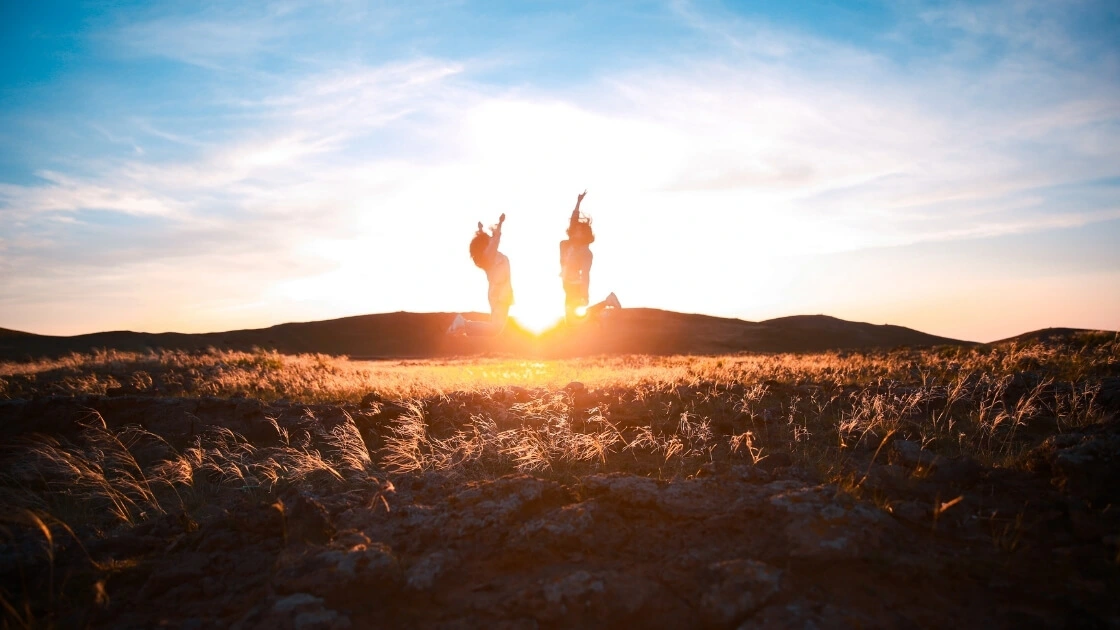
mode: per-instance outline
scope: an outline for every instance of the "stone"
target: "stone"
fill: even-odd
[[[445,572],[445,568],[450,562],[450,554],[442,551],[437,551],[424,556],[407,571],[406,578],[406,586],[411,589],[422,591],[431,589],[439,577]]]
[[[830,485],[796,489],[771,496],[769,503],[785,512],[788,519],[784,528],[790,556],[833,560],[858,558],[873,550],[883,548],[896,539],[899,525],[881,510],[855,501],[846,495],[838,494],[837,489]]]
[[[770,601],[780,591],[782,571],[757,560],[747,559],[733,559],[712,564],[708,568],[711,584],[702,594],[700,602],[701,611],[706,621],[711,624],[724,627],[738,623]]]
[[[276,601],[273,605],[270,611],[280,614],[291,614],[302,608],[322,606],[323,599],[307,593],[294,593]]]
[[[543,589],[545,600],[551,603],[578,603],[593,595],[604,593],[606,589],[602,580],[595,577],[582,569],[562,578],[546,584]]]
[[[897,439],[892,441],[888,449],[888,463],[909,468],[929,467],[934,464],[937,459],[936,455],[923,449],[920,443],[909,440]]]
[[[325,543],[334,535],[334,529],[329,512],[319,501],[309,496],[298,494],[284,505],[284,512],[286,520],[287,535],[289,542]]]
[[[658,484],[655,480],[648,478],[622,474],[593,476],[584,481],[584,488],[592,494],[605,494],[612,499],[631,506],[650,507],[656,505],[658,498]]]

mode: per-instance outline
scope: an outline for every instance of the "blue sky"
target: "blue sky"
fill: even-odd
[[[879,3],[875,2],[409,3],[40,3],[0,4],[0,294],[0,326],[51,335],[113,329],[209,331],[376,312],[486,310],[485,279],[464,254],[474,223],[509,214],[503,248],[514,265],[515,317],[541,322],[563,311],[554,252],[576,193],[585,188],[598,235],[592,294],[618,293],[624,304],[756,319],[817,312],[986,342],[1048,325],[1120,329],[1120,8],[1109,2]]]

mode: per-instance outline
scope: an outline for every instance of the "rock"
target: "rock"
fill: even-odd
[[[524,518],[528,514],[545,508],[566,504],[572,500],[568,491],[555,482],[535,478],[527,475],[518,474],[503,477],[493,481],[474,484],[448,498],[448,504],[459,512],[457,520],[460,531],[503,525],[512,520]]]
[[[909,468],[930,467],[938,457],[930,452],[924,451],[919,443],[909,440],[897,439],[892,441],[888,450],[888,459],[889,463]]]
[[[908,491],[912,482],[913,470],[899,465],[888,464],[884,465],[872,465],[862,483],[863,487],[869,490],[892,493]]]
[[[708,623],[719,626],[727,626],[741,622],[746,617],[768,603],[780,590],[782,571],[761,562],[749,559],[734,559],[715,563],[709,566],[708,570],[711,575],[711,585],[701,596],[700,605],[703,616]]]
[[[544,599],[548,602],[554,604],[576,604],[585,603],[591,596],[604,594],[605,590],[604,582],[583,569],[547,584],[543,588]]]
[[[294,593],[283,598],[275,602],[270,610],[272,612],[284,615],[295,613],[298,609],[311,607],[322,606],[323,600],[308,593]]]
[[[1098,395],[1098,399],[1101,405],[1106,409],[1115,409],[1120,408],[1120,377],[1112,377],[1102,379],[1101,384],[1101,389]]]
[[[214,553],[198,552],[180,553],[176,562],[171,566],[162,567],[158,570],[153,572],[143,586],[140,592],[141,599],[149,599],[158,597],[174,588],[186,583],[199,583],[207,573],[217,562],[220,556]]]
[[[342,593],[355,589],[372,592],[388,591],[401,580],[400,569],[397,560],[388,545],[374,543],[343,550],[337,549],[324,550],[312,548],[283,558],[273,580],[274,589],[282,593],[308,593],[329,599]]]
[[[360,545],[368,546],[371,542],[370,538],[361,531],[353,530],[349,530],[338,533],[332,542],[332,546],[341,548],[350,549]]]
[[[700,477],[709,477],[718,474],[719,468],[715,462],[708,462],[701,465],[696,474]]]
[[[899,525],[886,514],[876,508],[857,502],[848,495],[838,494],[834,486],[816,486],[781,492],[770,497],[769,503],[785,512],[788,518],[783,532],[790,547],[788,554],[793,557],[813,558],[834,560],[860,558],[868,552],[888,545],[897,538]]]
[[[778,630],[788,628],[801,628],[807,630],[824,630],[854,628],[902,627],[913,624],[904,623],[898,619],[883,618],[885,614],[873,617],[850,610],[842,609],[832,604],[799,599],[785,604],[774,604],[766,607],[738,626],[740,630],[758,629],[763,630]]]
[[[773,452],[765,455],[757,464],[763,471],[773,471],[780,468],[787,468],[793,465],[792,457],[789,453],[783,452]]]
[[[421,591],[431,589],[437,579],[445,572],[445,567],[449,564],[450,554],[442,551],[436,551],[425,556],[408,570],[406,577],[406,584],[408,588]]]
[[[654,480],[649,478],[623,474],[612,474],[589,477],[584,482],[584,487],[591,495],[606,494],[610,498],[630,506],[647,507],[652,507],[656,505],[658,498],[658,483]]]
[[[1080,432],[1050,436],[1026,457],[1025,464],[1028,470],[1048,475],[1053,485],[1066,494],[1086,500],[1094,507],[1120,503],[1120,485],[1114,482],[1120,478],[1120,420],[1113,420],[1105,423],[1084,427]]]
[[[284,506],[288,541],[321,544],[327,542],[334,535],[334,528],[331,522],[330,514],[320,502],[306,495],[298,494]]]
[[[759,465],[746,464],[734,465],[731,469],[732,474],[740,480],[750,482],[759,482],[764,483],[771,480],[770,472]]]
[[[722,479],[711,477],[703,477],[694,479],[683,480],[668,484],[663,487],[656,487],[656,504],[659,509],[675,516],[689,516],[697,518],[705,518],[710,515],[718,513],[725,507],[725,500],[717,489],[724,483]]]
[[[258,627],[268,627],[280,630],[344,630],[352,627],[349,618],[337,611],[326,608],[323,599],[307,593],[294,593],[276,601]]]
[[[940,457],[934,460],[932,473],[929,477],[933,482],[962,485],[970,485],[978,482],[984,474],[984,466],[966,454],[958,457]]]
[[[595,525],[594,513],[596,508],[595,504],[580,504],[563,506],[558,510],[553,510],[525,523],[518,532],[518,538],[529,541],[538,541],[550,547],[564,547],[579,548],[585,538],[592,532]]]
[[[299,613],[295,618],[292,625],[294,630],[338,630],[350,628],[351,624],[348,618],[333,610],[324,609],[324,610],[307,611]]]
[[[608,622],[616,603],[622,616],[636,604],[640,606],[642,587],[631,592],[624,588],[619,594],[626,601],[615,603],[610,584],[618,581],[618,576],[612,573],[595,572],[584,569],[557,573],[553,571],[526,588],[522,588],[503,605],[508,608],[536,620],[530,627],[540,627],[542,623],[548,627],[608,627],[619,625]]]
[[[891,514],[901,519],[912,523],[923,524],[928,524],[932,518],[932,507],[916,501],[899,501],[891,504],[888,508]]]

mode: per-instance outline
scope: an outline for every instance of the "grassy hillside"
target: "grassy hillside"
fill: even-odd
[[[746,351],[767,352],[810,352],[834,349],[864,349],[906,346],[960,345],[968,342],[938,337],[898,326],[879,326],[822,316],[790,317],[758,322],[649,309],[622,309],[600,323],[591,323],[573,328],[558,327],[536,336],[513,323],[496,339],[448,338],[443,334],[454,314],[403,312],[357,316],[324,321],[283,324],[266,328],[202,334],[107,332],[65,337],[15,333],[0,335],[0,359],[19,360],[60,357],[73,352],[83,353],[101,349],[135,352],[157,349],[194,351],[210,348],[244,351],[260,348],[288,354],[313,353],[369,358],[420,358],[453,356],[495,352],[547,358],[607,353],[672,354],[720,354]]]

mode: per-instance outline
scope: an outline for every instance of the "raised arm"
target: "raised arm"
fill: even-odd
[[[486,253],[488,259],[493,257],[497,253],[501,237],[501,232],[505,217],[504,213],[500,215],[498,224],[491,229],[492,237],[487,248]]]
[[[579,216],[580,212],[580,206],[583,199],[588,192],[585,190],[577,196],[577,201],[572,213],[570,220],[570,224],[573,224],[578,221]]]

